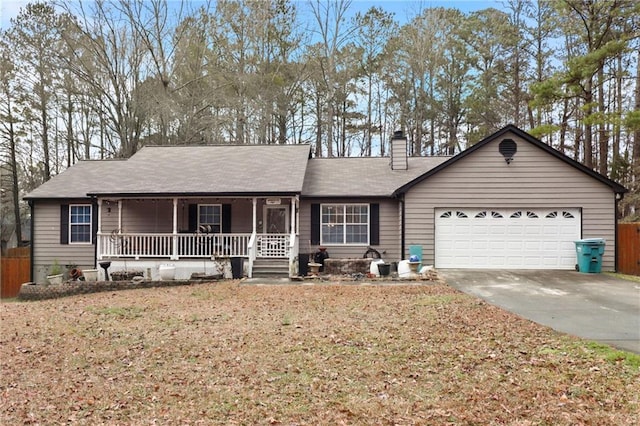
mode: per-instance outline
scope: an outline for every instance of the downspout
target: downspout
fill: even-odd
[[[94,257],[93,255],[94,263],[93,268],[96,269],[97,267],[98,241],[98,234],[100,226],[100,219],[101,211],[98,207],[97,197],[93,196],[92,199],[92,211],[97,215],[97,224],[96,229],[93,230],[92,234],[92,239],[95,241],[94,246]],[[92,224],[96,222],[92,219]]]
[[[34,204],[33,200],[29,200],[28,202],[30,209],[31,220],[30,223],[30,282],[34,282],[34,237],[35,223]]]
[[[402,193],[400,198],[401,208],[401,254],[400,259],[404,259],[405,251],[405,230],[406,226],[405,215],[405,198],[404,200],[405,195],[406,194]]]
[[[624,197],[624,193],[620,192],[615,194],[614,213],[615,216],[614,229],[615,248],[614,253],[614,271],[619,272],[618,264],[619,262],[619,248],[618,225],[618,212],[619,214],[618,204]]]

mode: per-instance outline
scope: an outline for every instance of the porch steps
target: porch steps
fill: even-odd
[[[285,258],[255,258],[253,265],[253,278],[266,278],[285,277],[289,277],[289,260]]]

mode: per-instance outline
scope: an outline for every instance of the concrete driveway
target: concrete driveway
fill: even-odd
[[[439,273],[449,285],[523,317],[562,332],[611,345],[622,349],[640,354],[640,283],[619,279],[603,274],[586,274],[570,271],[546,271],[464,270],[440,269]]]

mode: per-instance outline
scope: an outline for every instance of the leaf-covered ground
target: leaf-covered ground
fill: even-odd
[[[514,425],[639,424],[640,374],[638,367],[594,349],[591,344],[553,332],[442,285],[244,285],[229,283],[103,293],[31,303],[14,302],[1,304],[0,367],[0,424],[312,424],[509,424]]]

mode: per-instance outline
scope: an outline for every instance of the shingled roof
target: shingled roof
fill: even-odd
[[[347,198],[362,197],[388,197],[393,195],[394,191],[444,162],[451,157],[408,157],[408,170],[392,170],[390,166],[390,157],[342,158],[319,158],[309,160],[302,193],[303,197],[343,197]]]
[[[88,192],[100,185],[115,185],[120,177],[121,171],[126,162],[125,160],[86,160],[81,161],[52,178],[28,194],[24,199],[75,199],[86,198]]]
[[[82,161],[55,177],[27,195],[24,199],[49,198],[77,198],[89,195],[130,197],[137,196],[202,195],[238,195],[301,194],[310,148],[306,145],[212,145],[206,146],[173,146],[145,147],[129,159],[121,161]]]
[[[325,197],[389,197],[399,188],[446,161],[450,157],[413,157],[408,159],[409,170],[391,170],[388,157],[332,158],[309,159],[310,145],[210,145],[206,146],[167,146],[145,147],[127,160],[97,160],[81,161],[53,178],[27,195],[24,199],[63,199],[84,198],[88,196],[116,196],[121,197],[154,196],[252,195],[289,194],[312,198]]]

